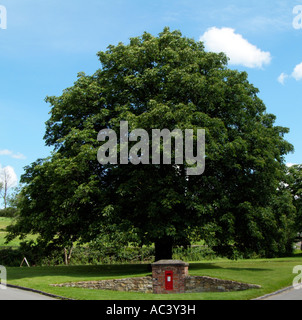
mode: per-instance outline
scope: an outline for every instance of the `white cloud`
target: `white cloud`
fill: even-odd
[[[291,167],[297,164],[293,163],[286,163],[287,168],[288,167]]]
[[[302,63],[301,63],[297,65],[294,69],[293,74],[292,72],[292,77],[296,79],[298,81],[302,79]]]
[[[24,155],[20,153],[15,153],[17,154],[12,154],[12,158],[17,159],[23,160],[26,159],[26,155],[25,157]]]
[[[9,150],[5,149],[6,150],[0,150],[0,155],[10,155],[13,153]]]
[[[278,78],[278,82],[282,84],[283,86],[285,82],[285,79],[289,77],[287,74],[283,73],[282,72]]]
[[[287,78],[293,78],[297,81],[298,81],[302,80],[302,61],[300,64],[296,65],[293,71],[290,75],[284,74],[286,73],[281,73],[279,77],[278,78],[278,82],[284,85],[286,77]]]
[[[235,33],[235,30],[231,28],[220,28],[212,27],[205,32],[200,38],[200,41],[203,41],[206,49],[209,51],[216,52],[216,53],[223,52],[230,58],[230,64],[235,65],[242,65],[246,67],[253,68],[261,68],[265,65],[271,63],[271,56],[270,52],[266,52],[262,51],[254,45],[250,43],[239,34]]]
[[[23,160],[27,158],[22,154],[20,153],[14,153],[13,151],[6,149],[2,150],[0,150],[0,157],[1,155],[5,156],[9,156],[15,159],[21,159]]]

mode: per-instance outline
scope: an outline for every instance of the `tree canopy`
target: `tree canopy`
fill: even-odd
[[[296,223],[296,228],[297,232],[302,233],[302,166],[301,164],[297,164],[292,166],[288,169],[288,187],[293,197],[293,203],[296,208],[297,212]]]
[[[55,149],[48,159],[40,159],[26,168],[22,181],[25,185],[19,203],[19,221],[11,228],[10,237],[32,233],[40,233],[40,241],[64,243],[93,240],[105,235],[121,242],[130,241],[147,245],[155,243],[156,259],[171,258],[173,245],[186,245],[194,241],[203,240],[217,252],[229,256],[256,254],[274,256],[288,253],[291,249],[295,211],[288,191],[279,187],[285,173],[284,156],[294,149],[284,138],[289,129],[274,125],[276,116],[267,113],[263,101],[257,96],[258,90],[249,82],[247,73],[229,69],[226,54],[206,52],[202,43],[185,37],[178,31],[170,31],[167,27],[156,37],[148,33],[131,39],[129,44],[110,45],[106,51],[97,53],[102,67],[92,75],[80,74],[73,86],[64,90],[61,96],[45,98],[51,106],[50,118],[46,124],[45,143]],[[203,175],[187,176],[186,171],[188,164],[179,165],[171,164],[100,164],[96,157],[101,144],[97,139],[98,132],[106,127],[119,132],[121,121],[128,121],[130,131],[139,128],[149,132],[153,129],[195,129],[205,129],[206,165]]]

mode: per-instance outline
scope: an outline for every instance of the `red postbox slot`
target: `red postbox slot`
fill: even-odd
[[[173,290],[173,272],[171,271],[165,271],[165,289],[168,290]]]

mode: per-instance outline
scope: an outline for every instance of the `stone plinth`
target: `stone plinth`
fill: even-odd
[[[188,275],[188,270],[189,264],[179,260],[161,260],[152,264],[153,293],[158,294],[169,294],[184,293],[186,285],[186,278]]]

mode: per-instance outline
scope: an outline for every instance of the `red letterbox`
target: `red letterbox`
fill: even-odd
[[[173,271],[165,271],[165,289],[168,290],[173,290]]]

